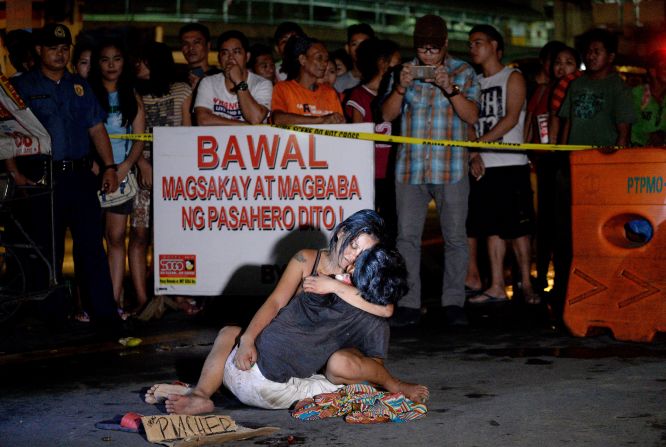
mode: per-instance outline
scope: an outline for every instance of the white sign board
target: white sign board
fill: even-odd
[[[329,234],[337,224],[356,211],[374,206],[374,147],[372,142],[315,135],[263,126],[236,126],[230,127],[154,128],[154,192],[154,265],[156,294],[202,295],[252,295],[267,294],[272,290],[290,258],[300,249],[326,247]],[[357,132],[373,132],[371,123],[333,126],[311,126],[318,129],[342,129]]]

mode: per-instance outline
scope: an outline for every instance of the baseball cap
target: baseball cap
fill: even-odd
[[[63,44],[68,45],[72,45],[72,38],[71,33],[67,26],[55,23],[49,23],[42,28],[38,34],[36,40],[38,45],[53,46]]]
[[[445,45],[448,33],[445,21],[439,16],[429,14],[421,17],[416,21],[415,25],[413,38],[414,42],[414,48],[422,48],[428,45],[441,48]]]

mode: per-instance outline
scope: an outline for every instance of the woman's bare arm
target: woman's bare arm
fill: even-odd
[[[256,313],[240,339],[240,344],[234,360],[238,368],[242,370],[250,369],[257,359],[255,341],[259,334],[264,330],[277,314],[291,299],[298,289],[302,279],[312,266],[316,252],[312,250],[301,250],[293,256],[274,290]]]
[[[385,306],[371,303],[365,300],[358,289],[352,285],[343,282],[326,276],[307,276],[303,282],[303,287],[304,291],[312,293],[321,294],[333,293],[349,304],[364,311],[380,317],[388,318],[393,315],[394,305],[390,304]]]

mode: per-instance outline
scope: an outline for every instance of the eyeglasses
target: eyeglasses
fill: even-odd
[[[442,48],[436,47],[428,47],[426,48],[420,47],[416,49],[419,54],[427,54],[429,53],[435,55],[439,54],[442,50]]]

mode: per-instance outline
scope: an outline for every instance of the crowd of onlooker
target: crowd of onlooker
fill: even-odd
[[[468,150],[462,142],[555,143],[609,147],[664,145],[666,119],[662,112],[666,87],[666,52],[657,52],[647,59],[648,83],[629,89],[614,68],[618,37],[605,29],[594,29],[582,36],[580,52],[561,42],[549,42],[539,53],[540,71],[529,78],[517,68],[504,64],[504,39],[491,25],[478,25],[469,30],[469,53],[463,59],[448,53],[448,32],[444,19],[428,14],[416,20],[412,49],[401,49],[396,42],[378,37],[368,23],[349,26],[345,47],[334,51],[293,22],[281,22],[273,36],[274,48],[251,42],[241,31],[229,29],[213,40],[206,25],[191,22],[179,29],[180,48],[187,64],[187,76],[179,76],[170,48],[162,42],[148,42],[130,51],[122,33],[82,33],[73,47],[69,28],[51,23],[38,32],[12,31],[5,38],[15,70],[14,85],[52,135],[56,191],[56,257],[62,269],[64,227],[71,227],[79,290],[84,299],[75,316],[79,320],[111,320],[144,314],[152,298],[147,285],[147,251],[151,241],[151,142],[108,139],[107,134],[149,133],[154,126],[375,123],[376,133],[461,141],[459,146],[375,144],[375,203],[408,266],[410,289],[391,319],[395,326],[416,325],[422,315],[420,276],[421,237],[429,203],[434,200],[444,240],[445,257],[441,299],[444,324],[467,325],[463,306],[507,302],[505,259],[509,246],[513,254],[514,296],[533,306],[545,300],[550,262],[556,272],[550,298],[564,298],[571,259],[570,172],[567,151]],[[135,175],[139,189],[131,200],[103,209],[103,223],[96,223],[98,181],[87,176],[103,176],[102,188],[113,192],[116,182]],[[33,183],[30,161],[7,160],[7,169],[19,185]],[[176,296],[171,303],[186,312],[196,313],[201,305],[195,300]],[[126,257],[135,299],[123,301]],[[538,210],[534,211],[531,175],[536,172]],[[99,264],[102,236],[106,242],[106,263]],[[217,67],[209,63],[209,51],[217,51]],[[536,279],[531,276],[533,252],[536,256]],[[92,193],[84,199],[72,192],[78,189]]]

